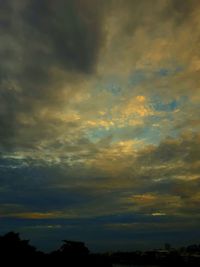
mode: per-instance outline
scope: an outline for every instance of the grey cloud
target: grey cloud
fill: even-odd
[[[47,65],[53,61],[57,65],[61,64],[61,67],[73,69],[85,72],[91,72],[95,64],[96,58],[98,54],[99,44],[101,37],[101,28],[102,4],[101,6],[90,1],[83,1],[79,0],[73,1],[69,0],[65,1],[61,0],[56,2],[43,0],[44,1],[31,1],[26,7],[23,13],[24,21],[28,23],[34,34],[35,30],[37,39],[39,41],[45,46],[45,45],[49,46],[49,54],[41,53],[42,58]]]
[[[50,108],[63,105],[62,92],[63,83],[70,85],[73,80],[76,84],[79,75],[88,75],[94,73],[97,60],[102,40],[102,22],[104,14],[104,2],[85,1],[79,0],[39,1],[25,1],[17,2],[9,0],[0,2],[2,18],[0,22],[1,28],[1,39],[0,52],[1,56],[0,79],[0,102],[1,104],[0,117],[1,128],[0,133],[2,146],[7,147],[16,145],[14,139],[20,138],[19,130],[26,132],[18,118],[22,114],[32,119],[39,110],[45,107]],[[35,117],[36,121],[36,127],[39,128],[37,124],[38,117]],[[69,98],[72,93],[69,88]]]
[[[179,25],[185,21],[187,21],[195,10],[199,7],[199,1],[197,0],[188,0],[184,1],[178,0],[171,0],[165,11],[166,17],[168,17],[168,18],[172,16],[174,17],[177,24]]]
[[[138,158],[139,161],[144,164],[157,164],[168,163],[178,161],[182,161],[186,163],[189,162],[194,162],[199,160],[200,151],[199,150],[199,135],[196,133],[192,134],[189,134],[189,136],[183,136],[179,138],[176,139],[169,137],[162,141],[158,146],[159,147],[150,148],[142,152],[141,153]]]

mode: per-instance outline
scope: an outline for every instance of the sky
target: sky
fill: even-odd
[[[167,242],[175,246],[180,246],[199,242],[200,202],[200,28],[200,0],[195,0],[0,0],[0,198],[0,235],[12,230],[21,233],[22,237],[30,239],[32,244],[45,251],[56,249],[60,246],[63,239],[84,241],[91,251],[103,251],[145,249],[160,247]]]

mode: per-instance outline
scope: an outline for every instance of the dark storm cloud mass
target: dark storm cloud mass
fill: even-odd
[[[90,1],[73,0],[63,1],[31,1],[26,7],[23,13],[24,23],[28,24],[33,33],[33,38],[35,32],[37,40],[43,45],[47,46],[49,50],[47,53],[37,54],[39,60],[44,60],[45,64],[45,67],[52,63],[67,69],[74,69],[77,71],[86,72],[86,73],[91,71],[95,68],[96,60],[101,39],[101,16],[102,4],[95,4]]]
[[[1,59],[0,76],[1,80],[0,89],[1,113],[0,111],[1,128],[0,133],[2,146],[15,145],[16,140],[14,138],[24,125],[20,124],[19,115],[24,113],[34,118],[35,112],[42,107],[60,104],[61,100],[57,95],[62,94],[61,88],[64,78],[66,72],[74,73],[73,76],[76,80],[76,74],[88,74],[94,72],[102,38],[102,27],[101,23],[103,15],[103,2],[84,1],[80,0],[50,1],[21,1],[19,2],[10,0],[8,1],[1,1],[1,43],[0,47]],[[63,73],[60,77],[55,75],[54,70]],[[71,77],[67,83],[71,83]]]

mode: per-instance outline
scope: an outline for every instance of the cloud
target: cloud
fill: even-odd
[[[148,121],[146,117],[158,116],[158,109],[166,110],[173,109],[169,103],[175,103],[180,90],[186,94],[187,89],[183,82],[191,73],[191,68],[186,58],[191,59],[191,53],[195,53],[192,62],[198,62],[197,44],[198,32],[194,35],[192,48],[188,47],[190,39],[190,30],[197,18],[196,7],[197,1],[188,2],[181,5],[176,1],[157,1],[157,6],[150,1],[111,1],[98,3],[94,1],[59,1],[55,3],[47,1],[23,1],[16,3],[10,0],[5,4],[1,3],[3,8],[1,53],[4,59],[1,72],[1,136],[2,150],[31,150],[51,145],[52,140],[71,140],[70,135],[76,135],[78,140],[86,136],[91,127],[95,133],[100,128],[110,129],[123,128],[127,125],[135,127],[147,125]],[[159,94],[161,103],[153,103],[153,110],[149,100],[153,94]],[[181,120],[183,112],[180,108],[175,117],[177,126],[185,124]],[[119,92],[113,94],[112,82]],[[195,84],[191,81],[189,85],[194,92]],[[168,103],[162,102],[163,91]],[[138,96],[142,96],[146,101],[140,102]],[[180,44],[183,48],[185,52],[180,53]],[[197,76],[193,69],[192,74],[196,80]],[[104,88],[99,91],[100,83]],[[187,112],[191,112],[189,105]],[[186,59],[181,59],[184,54]],[[159,124],[161,128],[164,122]],[[155,106],[157,110],[155,115]]]
[[[38,0],[9,1],[0,1],[0,24],[1,28],[0,47],[1,62],[0,74],[0,211],[2,219],[24,222],[46,221],[47,225],[52,225],[51,220],[58,220],[54,225],[61,225],[59,220],[94,220],[94,229],[98,224],[95,218],[101,218],[106,229],[101,225],[101,231],[108,231],[109,226],[115,229],[138,229],[134,222],[138,218],[125,219],[131,214],[137,214],[143,222],[147,220],[163,220],[162,231],[167,229],[168,219],[174,217],[178,225],[172,223],[170,227],[177,229],[181,221],[199,218],[200,143],[199,130],[200,122],[199,95],[199,40],[200,36],[199,1],[159,0],[110,0],[106,1],[90,0],[60,0],[56,1]],[[149,229],[155,229],[157,224],[148,225]],[[189,224],[182,228],[191,228]]]
[[[38,138],[42,139],[50,135],[51,129],[51,125],[56,122],[51,117],[45,117],[45,121],[41,119],[41,114],[44,114],[46,110],[51,110],[58,111],[59,108],[68,103],[70,98],[80,91],[80,88],[84,82],[83,75],[87,76],[94,72],[102,38],[102,27],[101,22],[103,18],[104,14],[103,8],[104,4],[99,5],[89,1],[57,1],[56,3],[47,1],[22,1],[19,3],[10,0],[5,4],[1,3],[4,15],[2,21],[2,30],[0,51],[2,55],[2,62],[0,72],[1,81],[0,90],[1,111],[0,115],[1,125],[1,145],[4,147],[17,147],[22,146],[21,139],[28,137],[28,142],[34,144]],[[27,127],[32,127],[31,135]],[[45,129],[40,125],[46,123]]]
[[[141,144],[137,148],[138,142],[128,141],[113,143],[109,140],[105,140],[105,145],[101,142],[85,154],[81,154],[78,156],[79,150],[72,150],[76,156],[76,160],[72,166],[64,157],[57,163],[45,164],[46,161],[37,163],[34,158],[30,161],[20,158],[13,159],[7,158],[1,159],[1,180],[2,190],[0,200],[2,204],[4,216],[21,217],[28,218],[29,214],[39,214],[45,218],[45,213],[52,214],[51,218],[79,218],[101,216],[111,214],[127,214],[131,212],[145,214],[163,214],[181,216],[198,216],[199,204],[199,183],[200,179],[199,174],[199,135],[184,134],[180,137],[175,139],[167,138],[158,146],[154,145],[148,146]],[[77,156],[85,160],[79,162]],[[7,206],[15,204],[12,209]],[[89,144],[86,142],[87,150]]]

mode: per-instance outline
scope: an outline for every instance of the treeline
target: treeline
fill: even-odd
[[[17,265],[30,266],[38,264],[40,265],[43,264],[43,266],[66,266],[73,267],[77,266],[100,267],[112,267],[111,263],[106,255],[94,254],[90,253],[88,249],[83,242],[77,242],[73,241],[63,240],[63,245],[59,249],[54,251],[50,253],[46,253],[39,251],[33,246],[29,244],[29,240],[21,240],[21,239],[18,233],[10,232],[0,237],[0,257],[1,261],[0,266],[9,266],[14,264]]]
[[[167,249],[160,249],[142,252],[143,251],[126,252],[122,252],[99,254],[90,253],[90,252],[83,242],[79,242],[64,240],[60,248],[50,253],[46,253],[39,251],[33,246],[29,244],[29,240],[22,240],[17,232],[10,232],[0,237],[0,258],[1,260],[0,265],[3,266],[17,265],[30,266],[38,264],[42,264],[45,266],[58,266],[78,267],[82,266],[91,267],[111,267],[116,264],[129,265],[150,265],[163,266],[200,267],[200,245],[192,245],[187,247],[183,247],[179,249],[173,249],[168,244]]]

